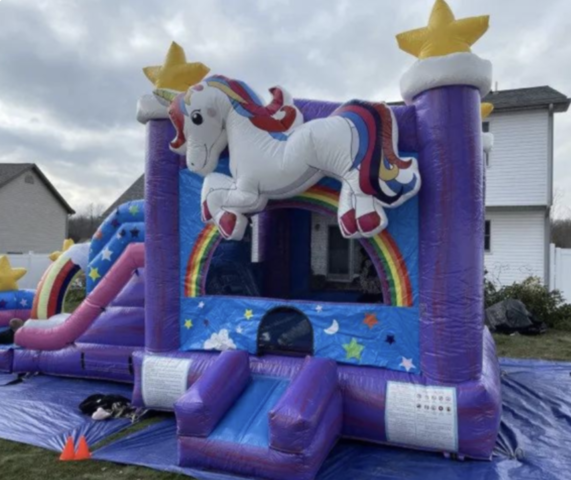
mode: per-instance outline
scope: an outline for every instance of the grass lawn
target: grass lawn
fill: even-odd
[[[149,469],[138,467],[117,465],[112,463],[97,461],[73,462],[59,462],[57,453],[21,444],[0,440],[0,479],[5,480],[86,480],[162,480],[185,479],[190,478],[176,474],[159,472]],[[551,330],[545,334],[537,337],[494,335],[499,356],[521,358],[536,358],[546,360],[554,360],[571,361],[571,332],[566,332]],[[129,430],[140,429],[146,422],[142,422]],[[125,435],[124,431],[115,437]]]
[[[530,358],[546,360],[571,361],[571,332],[554,330],[549,330],[544,335],[536,336],[530,336],[516,335],[510,336],[494,334],[494,338],[496,342],[498,356],[504,357],[523,358]]]

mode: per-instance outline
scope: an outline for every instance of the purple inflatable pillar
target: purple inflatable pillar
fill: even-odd
[[[419,161],[423,183],[420,193],[420,244],[419,263],[421,369],[428,378],[441,382],[455,384],[479,378],[482,368],[483,329],[484,227],[485,210],[484,203],[482,146],[481,141],[480,92],[475,88],[464,86],[448,86],[423,92],[414,99],[417,115],[417,126],[420,149]]]
[[[169,143],[176,134],[170,120],[150,120],[147,125],[146,166],[145,183],[145,215],[146,229],[145,233],[146,271],[145,296],[145,347],[153,353],[179,349],[179,296],[178,279],[179,257],[179,208],[178,204],[179,172],[179,156],[170,151]]]

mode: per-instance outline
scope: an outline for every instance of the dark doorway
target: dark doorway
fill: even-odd
[[[258,354],[281,354],[298,356],[313,355],[313,330],[311,324],[306,315],[299,310],[291,307],[277,307],[267,312],[262,319],[258,330],[257,347]]]

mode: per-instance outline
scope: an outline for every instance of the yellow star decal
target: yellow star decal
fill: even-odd
[[[137,214],[139,211],[139,207],[136,205],[131,205],[128,210],[133,215]]]
[[[438,56],[442,56],[459,52],[471,52],[470,47],[487,31],[489,24],[489,16],[479,16],[456,20],[453,13],[447,3],[443,0],[436,0],[429,19],[428,26],[399,34],[396,38],[400,49],[421,59]]]
[[[17,281],[23,277],[27,273],[27,269],[23,268],[12,268],[9,260],[7,256],[3,255],[4,256],[0,256],[0,291],[11,291],[18,290],[18,286]]]
[[[49,259],[53,262],[54,262],[60,257],[62,253],[68,250],[76,243],[70,238],[64,240],[63,244],[62,249],[61,251],[56,251],[52,252],[49,256]]]
[[[493,111],[495,106],[491,103],[486,103],[488,102],[484,103],[481,103],[481,118],[484,119],[488,117]]]
[[[185,53],[181,46],[174,42],[172,42],[162,66],[153,66],[145,67],[143,70],[148,79],[153,83],[156,88],[164,88],[179,91],[179,92],[186,91],[189,87],[198,83],[207,75],[210,69],[200,62],[187,63]]]
[[[359,344],[355,338],[353,338],[349,344],[344,344],[343,347],[346,352],[346,358],[349,359],[354,358],[360,361],[362,350],[363,352],[364,346]]]
[[[193,323],[191,319],[187,319],[184,324],[185,328],[188,329],[189,329],[193,327]]]
[[[248,320],[250,320],[253,316],[254,315],[252,310],[251,309],[247,309],[245,312],[244,317]]]
[[[94,282],[97,281],[101,276],[98,271],[98,268],[95,268],[91,267],[88,277],[89,276]]]

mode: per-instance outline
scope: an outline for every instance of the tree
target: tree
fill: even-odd
[[[73,239],[77,243],[90,240],[93,235],[102,221],[102,215],[105,209],[103,205],[91,203],[81,211],[70,217],[69,222],[68,237]]]
[[[551,226],[551,242],[555,244],[558,248],[571,248],[571,219],[567,218],[568,219],[552,219]]]

